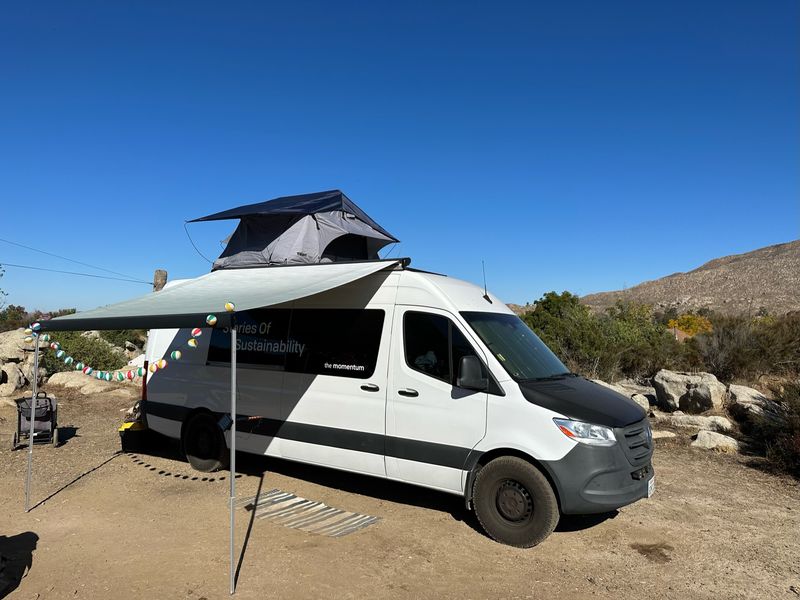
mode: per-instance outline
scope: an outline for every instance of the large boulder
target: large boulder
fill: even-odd
[[[25,348],[32,348],[32,344],[25,343],[24,339],[26,336],[23,329],[17,329],[0,333],[0,363],[9,363],[7,362],[19,363],[23,361],[26,355]]]
[[[109,382],[98,380],[93,377],[89,377],[78,371],[54,373],[48,380],[48,385],[59,385],[68,388],[78,389],[84,395],[115,393],[120,390],[126,395],[135,394],[135,382],[131,382],[127,380],[123,382]]]
[[[697,434],[696,438],[691,444],[692,447],[711,450],[715,450],[723,452],[737,452],[739,448],[738,441],[731,437],[710,431],[702,430]]]
[[[650,412],[650,401],[648,397],[642,394],[638,393],[631,394],[631,399],[644,409],[646,412]]]
[[[699,430],[706,430],[718,432],[729,432],[733,430],[733,424],[729,419],[719,416],[708,416],[677,414],[672,414],[657,418],[656,422],[662,425],[667,425],[680,428],[687,428]]]
[[[9,397],[15,395],[26,386],[27,381],[22,371],[16,363],[6,363],[0,370],[0,397]]]
[[[646,385],[638,380],[629,378],[618,381],[614,384],[627,390],[632,394],[637,393],[647,396],[655,396],[655,389],[650,385]]]
[[[648,397],[643,394],[638,392],[637,389],[647,390],[648,388],[641,386],[634,387],[625,385],[621,383],[615,383],[613,384],[597,379],[592,380],[592,381],[609,389],[611,389],[622,395],[631,399],[639,405],[646,411],[650,411],[650,401]]]
[[[777,423],[785,420],[785,414],[780,404],[771,400],[757,390],[742,385],[731,385],[729,389],[730,397],[728,408],[730,414],[740,421],[751,423],[762,419],[773,423]]]
[[[701,372],[697,373],[674,372],[662,368],[653,378],[653,382],[659,407],[667,411],[680,410],[695,414],[714,409],[722,409],[726,396],[726,386],[718,380],[713,374]]]

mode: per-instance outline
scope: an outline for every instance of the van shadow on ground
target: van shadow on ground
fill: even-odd
[[[270,472],[345,492],[437,511],[449,514],[455,520],[464,523],[482,535],[486,535],[473,512],[467,509],[462,497],[409,484],[312,465],[304,464],[270,457],[237,453],[237,472],[243,474],[262,478],[264,487],[268,489]],[[177,441],[152,433],[144,446],[138,448],[138,454],[158,457],[182,462],[190,468],[185,458],[181,455]],[[593,527],[618,515],[618,511],[593,515],[562,515],[555,532],[574,532]]]
[[[17,589],[26,573],[32,567],[33,557],[39,538],[37,534],[30,531],[11,536],[0,535],[0,599],[7,597],[12,592]]]

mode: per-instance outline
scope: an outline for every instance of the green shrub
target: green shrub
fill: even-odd
[[[91,337],[84,337],[78,332],[60,332],[52,337],[60,343],[67,356],[72,356],[74,360],[73,364],[69,365],[64,364],[63,359],[56,358],[55,351],[48,349],[41,355],[41,363],[47,370],[49,374],[57,372],[70,371],[75,369],[75,363],[82,362],[87,366],[91,366],[96,370],[112,370],[122,368],[127,362],[125,356],[114,352],[104,340]]]
[[[594,314],[580,302],[578,297],[568,292],[549,292],[534,304],[534,310],[524,315],[523,319],[562,360],[572,370],[588,377],[613,380],[623,377],[652,376],[659,368],[686,368],[697,363],[696,351],[680,344],[654,316],[650,306],[620,301],[603,314]]]
[[[695,336],[694,342],[706,368],[727,382],[736,379],[753,381],[766,374],[775,374],[785,376],[796,376],[800,370],[800,315],[794,313],[782,316],[770,316],[753,318],[742,316],[712,316],[713,331]]]
[[[146,331],[137,329],[135,330],[129,329],[122,330],[115,330],[99,331],[101,338],[118,347],[125,348],[125,341],[130,342],[141,348],[143,347],[146,340]]]
[[[777,423],[763,419],[756,422],[751,433],[753,439],[761,446],[770,465],[773,469],[800,477],[800,381],[784,386],[782,391],[777,395],[778,400],[782,403],[786,410],[786,422]]]

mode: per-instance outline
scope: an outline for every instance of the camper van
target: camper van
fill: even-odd
[[[606,513],[654,494],[653,437],[644,410],[628,398],[570,372],[559,359],[501,300],[472,283],[414,269],[402,261],[335,288],[275,305],[235,314],[238,393],[237,450],[394,480],[463,496],[488,534],[498,542],[527,548],[542,542],[554,529],[561,514]],[[179,348],[183,356],[149,378],[144,410],[149,428],[178,441],[190,464],[199,471],[213,471],[225,467],[230,432],[220,422],[229,409],[231,337],[228,325],[203,329],[193,349],[186,346],[190,329],[151,330],[146,355],[151,363]],[[281,278],[283,270],[314,269],[323,276],[327,264],[262,268]]]

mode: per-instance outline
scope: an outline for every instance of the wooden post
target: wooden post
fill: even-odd
[[[167,282],[167,278],[168,276],[167,271],[161,269],[157,269],[154,273],[153,287],[153,291],[157,292],[163,289]]]

